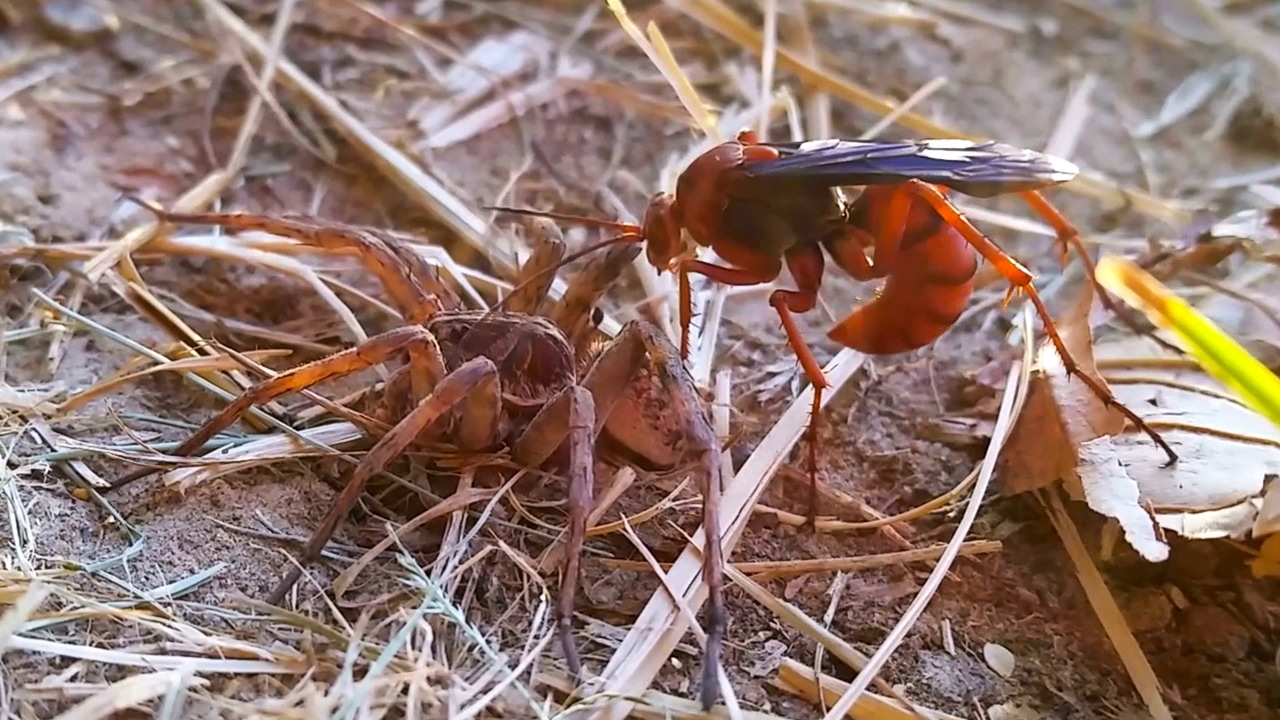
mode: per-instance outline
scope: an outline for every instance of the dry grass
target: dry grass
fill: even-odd
[[[618,499],[638,481],[636,469],[619,470],[592,510],[589,537],[629,543],[640,559],[605,558],[601,566],[661,578],[621,627],[596,618],[589,635],[612,650],[594,677],[575,693],[552,651],[554,569],[561,529],[540,504],[512,491],[523,475],[487,458],[448,457],[457,491],[402,524],[383,522],[369,551],[335,540],[324,555],[338,577],[307,574],[285,610],[254,601],[251,589],[294,561],[287,553],[315,496],[279,495],[296,512],[282,529],[255,506],[256,527],[235,527],[212,511],[201,518],[244,543],[247,554],[224,562],[156,568],[136,505],[124,513],[102,489],[126,463],[164,462],[163,485],[196,496],[236,473],[272,479],[301,460],[344,466],[359,461],[359,426],[328,416],[334,394],[317,389],[305,410],[268,404],[245,420],[256,434],[223,433],[197,462],[163,457],[176,443],[155,428],[186,434],[191,402],[228,401],[279,362],[280,346],[306,353],[367,338],[367,324],[400,320],[357,280],[342,280],[344,258],[268,235],[172,234],[129,210],[96,210],[131,228],[115,236],[77,227],[74,241],[25,238],[0,214],[0,253],[22,294],[9,299],[0,357],[38,345],[0,387],[0,487],[5,503],[0,571],[1,713],[16,717],[95,718],[136,707],[160,717],[553,717],[696,716],[696,706],[653,686],[688,662],[686,633],[703,642],[695,617],[708,592],[701,571],[702,530],[688,532],[667,516],[694,507],[683,475],[638,508]],[[455,33],[446,13],[413,21],[363,0],[333,4],[279,2],[267,37],[221,0],[195,2],[210,35],[194,36],[166,14],[149,18],[146,1],[120,2],[127,31],[164,37],[179,49],[152,62],[127,90],[187,98],[186,82],[237,66],[249,77],[225,158],[204,174],[189,171],[164,204],[184,213],[218,206],[270,168],[279,137],[312,155],[316,166],[373,188],[374,197],[394,187],[406,206],[431,218],[430,238],[404,237],[462,298],[481,308],[505,291],[528,249],[481,211],[433,161],[460,147],[483,147],[514,125],[521,136],[486,201],[567,195],[570,203],[603,205],[627,222],[626,200],[672,187],[687,161],[742,126],[768,132],[784,119],[794,140],[831,134],[853,111],[868,119],[864,139],[903,129],[935,136],[978,137],[982,131],[943,125],[925,111],[950,80],[935,74],[898,103],[851,80],[813,17],[899,28],[918,22],[958,34],[957,26],[1021,39],[1037,31],[1024,13],[947,0],[913,3],[905,15],[876,3],[762,1],[759,23],[718,0],[674,0],[629,11],[621,3],[471,4],[484,20]],[[962,556],[978,557],[1005,545],[971,538],[1003,444],[1025,401],[1033,351],[1030,311],[1010,334],[1024,353],[1001,380],[981,461],[949,490],[887,512],[859,499],[858,519],[822,518],[817,529],[835,539],[874,529],[900,548],[882,555],[857,547],[825,557],[792,556],[730,563],[727,574],[757,623],[794,639],[765,672],[779,707],[762,707],[763,687],[735,665],[719,675],[729,717],[953,718],[920,699],[920,686],[883,679],[909,635],[931,631],[920,619]],[[749,388],[771,381],[755,362],[732,363],[762,288],[698,287],[691,373],[712,398],[717,430],[730,446],[750,432],[754,451],[735,462],[726,449],[722,548],[729,559],[755,516],[794,526],[800,518],[765,497],[804,431],[813,390],[806,387],[748,419]],[[661,128],[647,168],[623,168],[626,146],[610,147],[604,179],[531,181],[542,161],[529,133],[580,96]],[[150,269],[210,260],[304,287],[331,316],[302,330],[194,310]],[[832,629],[850,574],[912,563],[933,566],[872,644]],[[0,63],[0,102],[29,114],[86,101],[66,79],[73,46],[41,45]],[[1194,206],[1090,170],[1060,191],[1181,229]],[[629,317],[645,317],[674,335],[677,326],[673,283],[641,261],[610,303],[600,330],[612,336]],[[1045,151],[1075,159],[1094,122],[1100,76],[1089,71],[1072,84]],[[1240,32],[1240,17],[1196,3],[1217,30],[1230,29],[1241,54],[1275,65],[1267,30]],[[868,358],[844,349],[828,361],[824,409],[867,375]],[[172,376],[194,400],[156,414],[136,405],[129,389]],[[986,226],[1051,238],[1052,231],[1017,210],[968,205],[965,212]],[[298,37],[330,43],[351,62],[311,75],[286,50]],[[1148,662],[1126,645],[1125,659],[1152,717],[1170,717]],[[824,573],[836,578],[825,618],[791,597],[791,582]],[[90,381],[73,374],[87,340],[124,358]],[[987,288],[957,326],[993,325],[1002,287]],[[1183,48],[1193,41],[1073,2],[1150,40]],[[1059,507],[1050,515],[1084,576],[1094,571]],[[236,353],[216,339],[229,330],[272,348]],[[443,524],[431,562],[413,546],[415,534]],[[912,536],[925,519],[951,536],[943,547]],[[1088,237],[1110,251],[1134,250],[1135,237]],[[1103,583],[1086,586],[1097,607],[1117,608]],[[847,306],[849,292],[826,288],[821,308]],[[847,683],[821,671],[824,655],[853,678]],[[588,35],[601,56],[563,51]],[[676,122],[705,136],[659,138]],[[49,541],[78,532],[95,539],[70,546]],[[27,108],[23,94],[43,84],[53,88]],[[327,179],[306,190],[313,205],[326,196]],[[367,49],[362,33],[395,41]],[[76,517],[79,524],[49,525],[58,513]],[[432,99],[423,107],[403,102],[416,93]],[[34,283],[22,273],[36,266],[47,271]],[[795,658],[818,647],[812,668]],[[788,694],[815,704],[784,706]],[[1276,189],[1253,182],[1255,198]],[[59,492],[69,479],[76,502]],[[543,540],[538,556],[522,543]]]

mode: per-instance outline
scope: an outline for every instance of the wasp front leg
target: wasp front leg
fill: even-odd
[[[821,368],[801,334],[793,315],[808,312],[816,306],[818,292],[824,268],[824,260],[819,245],[803,243],[793,247],[784,257],[797,285],[797,290],[776,290],[770,295],[769,303],[778,314],[789,344],[795,353],[807,378],[813,386],[814,394],[810,422],[807,430],[808,460],[810,483],[807,524],[815,528],[817,501],[817,476],[816,445],[822,393],[829,385]],[[781,268],[761,266],[751,270],[719,266],[691,259],[682,264],[681,270],[698,273],[725,284],[743,286],[769,283],[778,276]],[[687,297],[682,297],[682,308],[692,306]]]
[[[775,258],[764,257],[755,260],[752,264],[738,267],[721,266],[699,260],[688,258],[680,260],[676,268],[679,292],[679,309],[681,329],[681,339],[680,352],[682,359],[687,360],[689,353],[689,337],[692,318],[692,293],[689,278],[689,274],[699,274],[726,285],[737,286],[749,286],[766,284],[775,280],[781,272],[781,261]]]

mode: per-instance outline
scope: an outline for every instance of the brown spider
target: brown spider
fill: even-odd
[[[707,545],[703,561],[709,588],[708,635],[702,671],[701,701],[708,710],[718,697],[718,672],[725,622],[722,594],[723,574],[718,513],[721,484],[718,444],[703,401],[670,340],[647,324],[629,321],[615,338],[601,342],[594,320],[598,299],[639,251],[638,245],[617,245],[592,259],[573,279],[559,302],[545,296],[565,252],[558,228],[547,221],[535,221],[535,251],[519,272],[516,287],[501,311],[446,310],[445,301],[456,307],[458,299],[417,253],[392,238],[364,228],[316,223],[300,217],[273,218],[243,213],[180,214],[163,211],[144,203],[163,222],[219,225],[236,230],[256,230],[295,239],[305,244],[356,254],[379,279],[408,324],[370,338],[353,347],[277,375],[252,386],[173,451],[174,456],[189,456],[254,406],[402,356],[408,361],[387,380],[375,418],[365,418],[366,431],[381,438],[355,467],[343,491],[302,550],[302,565],[314,561],[373,476],[408,448],[446,440],[462,451],[481,452],[507,447],[514,462],[531,468],[549,464],[566,473],[569,481],[568,522],[563,578],[558,601],[558,629],[569,670],[581,677],[581,663],[572,638],[572,612],[587,521],[593,501],[595,445],[602,432],[652,468],[670,468],[687,459],[700,466]],[[268,598],[278,604],[301,575],[296,566]],[[143,468],[116,481],[114,489],[152,472]]]

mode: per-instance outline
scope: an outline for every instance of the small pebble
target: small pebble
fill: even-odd
[[[940,651],[925,650],[919,653],[917,669],[921,681],[932,691],[948,699],[970,703],[996,693],[1000,681],[985,664],[965,653],[952,656]]]
[[[987,708],[987,717],[991,720],[1037,720],[1043,716],[1040,713],[1025,705],[1010,702],[991,706]]]
[[[1016,658],[1012,652],[1003,646],[995,643],[986,643],[983,647],[983,655],[989,667],[1001,677],[1008,678],[1012,676],[1016,665]]]
[[[766,689],[760,683],[754,682],[749,682],[739,691],[738,700],[745,706],[754,708],[767,713],[771,706]]]
[[[1040,604],[1038,595],[1029,589],[1022,587],[1017,587],[1014,592],[1017,598],[1020,603],[1034,608]]]
[[[1157,588],[1141,588],[1127,595],[1123,600],[1122,609],[1126,619],[1135,633],[1151,632],[1167,627],[1172,620],[1173,614],[1173,605],[1166,593]]]

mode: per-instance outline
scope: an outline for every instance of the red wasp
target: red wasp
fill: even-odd
[[[659,271],[675,271],[679,287],[682,354],[687,358],[692,307],[689,273],[697,273],[724,284],[740,286],[773,283],[785,262],[798,288],[774,290],[769,299],[815,393],[808,433],[810,479],[809,522],[816,518],[816,436],[821,394],[828,384],[792,316],[814,309],[825,266],[824,249],[841,269],[859,281],[886,278],[876,297],[856,308],[827,333],[835,342],[868,354],[899,353],[929,345],[958,320],[972,293],[980,254],[1010,283],[1005,305],[1021,290],[1032,301],[1068,373],[1078,376],[1106,405],[1117,407],[1176,462],[1177,455],[1164,439],[1099,383],[1078,369],[1032,283],[1033,275],[979,231],[948,199],[948,190],[983,199],[1016,192],[1056,230],[1064,259],[1068,246],[1077,248],[1092,275],[1092,263],[1079,241],[1077,229],[1036,190],[1072,180],[1079,172],[1074,164],[1045,154],[1000,143],[950,139],[887,141],[826,140],[763,144],[750,130],[699,155],[678,177],[675,194],[659,193],[652,198],[640,225],[504,207],[489,208],[504,212],[542,216],[620,230],[618,241],[645,242],[647,260]],[[699,261],[684,232],[698,245],[712,248],[728,265]],[[857,199],[848,202],[840,188],[864,187]]]

